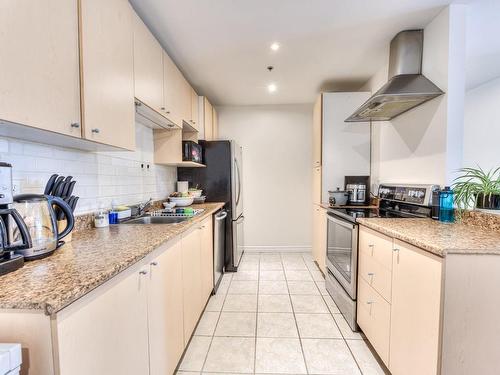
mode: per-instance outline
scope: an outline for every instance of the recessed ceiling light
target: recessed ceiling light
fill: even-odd
[[[272,83],[268,85],[268,91],[271,93],[273,93],[277,91],[277,85],[273,83]]]
[[[275,51],[279,50],[280,46],[280,44],[276,42],[272,43],[270,47],[271,49],[271,50]]]

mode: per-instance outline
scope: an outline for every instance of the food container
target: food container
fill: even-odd
[[[200,204],[205,203],[206,197],[207,196],[202,196],[198,197],[194,197],[194,203],[196,204]]]
[[[176,204],[176,207],[183,207],[190,206],[193,202],[194,201],[194,197],[192,196],[188,196],[190,197],[171,197],[170,196],[169,201]]]
[[[173,209],[176,205],[176,203],[174,202],[164,202],[162,203],[164,208],[167,209]]]
[[[201,197],[202,193],[203,190],[199,189],[189,189],[188,193],[192,196],[196,198]]]
[[[328,191],[329,195],[329,205],[332,206],[339,206],[346,205],[349,195],[347,191],[341,191],[340,188],[336,188],[338,189],[334,191]]]

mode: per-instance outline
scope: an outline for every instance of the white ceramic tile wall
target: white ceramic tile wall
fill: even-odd
[[[0,138],[0,161],[10,162],[13,166],[13,177],[16,193],[42,193],[47,180],[52,173],[73,176],[77,183],[73,194],[81,197],[78,203],[76,213],[84,213],[94,211],[100,206],[109,207],[113,198],[120,204],[131,204],[140,202],[150,198],[159,199],[167,197],[175,188],[175,183],[177,176],[176,168],[153,164],[153,131],[137,123],[136,128],[136,136],[137,148],[134,152],[125,151],[107,152],[89,152],[28,142],[7,138]],[[145,168],[140,168],[143,163]]]

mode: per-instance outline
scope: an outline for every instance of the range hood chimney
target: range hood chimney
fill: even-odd
[[[345,121],[350,122],[379,121],[387,121],[444,93],[433,83],[422,74],[423,36],[423,29],[402,31],[393,38],[390,45],[389,72],[388,82],[372,96]]]

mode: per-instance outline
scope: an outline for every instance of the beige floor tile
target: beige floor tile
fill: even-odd
[[[199,336],[194,336],[191,341],[187,349],[183,359],[179,367],[179,370],[184,371],[201,371],[210,346],[210,343],[212,339],[211,337]]]
[[[249,373],[254,373],[255,339],[253,338],[235,337],[214,337],[206,361],[203,371],[210,372],[226,372]]]
[[[315,281],[315,282],[317,286],[319,291],[320,291],[321,295],[328,296],[329,296],[329,294],[327,290],[325,285],[325,281]]]
[[[258,312],[292,312],[292,306],[290,301],[290,297],[287,295],[258,295]]]
[[[202,316],[195,331],[195,335],[200,336],[213,336],[216,327],[220,312],[215,312],[205,311]]]
[[[223,306],[226,295],[218,292],[216,295],[211,296],[205,310],[208,311],[212,311],[214,312],[221,311]]]
[[[279,374],[305,374],[307,373],[299,339],[279,338],[257,338],[256,357],[255,372],[266,374],[272,373]]]
[[[228,294],[257,294],[258,282],[256,281],[232,281],[228,291]]]
[[[257,295],[250,295],[228,294],[225,301],[223,306],[222,311],[227,312],[257,312]]]
[[[252,271],[243,271],[239,270],[239,271],[235,273],[232,280],[235,281],[255,281],[259,279],[259,272],[258,270]]]
[[[281,256],[278,252],[278,254],[274,253],[261,253],[260,257],[260,261],[263,262],[272,262],[281,261]]]
[[[231,280],[228,279],[224,280],[223,278],[219,284],[216,294],[217,292],[218,296],[220,294],[224,295],[227,294],[231,281]]]
[[[222,312],[219,319],[215,332],[215,336],[232,336],[251,337],[255,337],[256,333],[256,313],[244,313],[226,312]]]
[[[263,281],[283,281],[285,280],[285,276],[284,271],[280,270],[274,270],[276,271],[270,270],[271,271],[261,270],[260,273],[260,280]]]
[[[257,262],[245,262],[247,263],[240,264],[238,267],[238,272],[243,271],[258,271],[259,269],[259,263]]]
[[[286,281],[260,281],[259,284],[259,294],[272,295],[288,295],[288,290]]]
[[[352,330],[345,319],[342,314],[333,314],[333,316],[342,334],[345,339],[354,339],[363,340],[363,336],[358,332],[353,332]]]
[[[199,372],[183,371],[178,371],[174,374],[179,375],[197,375],[201,373]]]
[[[314,257],[313,257],[312,253],[301,253],[302,257],[303,257],[304,261],[308,262],[312,262],[314,261]]]
[[[290,270],[286,269],[285,272],[285,276],[286,274],[287,281],[313,281],[313,280],[309,271],[307,270]]]
[[[381,366],[377,361],[370,349],[364,340],[346,340],[347,344],[351,351],[363,374],[364,375],[384,375],[385,373]]]
[[[352,375],[361,374],[354,359],[351,354],[344,340],[334,339],[302,339],[302,345],[308,370],[310,374],[347,374]]]
[[[329,309],[332,314],[336,314],[340,313],[340,311],[332,298],[328,293],[327,295],[323,295],[323,297]]]
[[[324,281],[325,279],[325,278],[322,273],[318,270],[310,270],[310,272],[314,281]]]
[[[260,265],[260,269],[261,271],[264,270],[268,271],[273,270],[283,270],[282,264],[281,261],[272,261],[266,262],[261,260]]]
[[[313,281],[288,281],[288,286],[290,293],[290,294],[303,295],[320,295],[320,293],[316,285]]]
[[[278,338],[297,338],[298,336],[294,315],[293,313],[259,313],[257,319],[257,337]]]
[[[335,322],[331,315],[332,314],[296,314],[296,319],[299,331],[300,337],[303,338],[337,338],[342,339],[342,335]]]
[[[308,269],[306,266],[306,265],[302,259],[297,259],[299,260],[283,260],[283,266],[285,270],[302,270],[307,271]]]
[[[321,296],[307,295],[291,295],[292,304],[295,313],[328,313],[329,311],[326,305]]]

